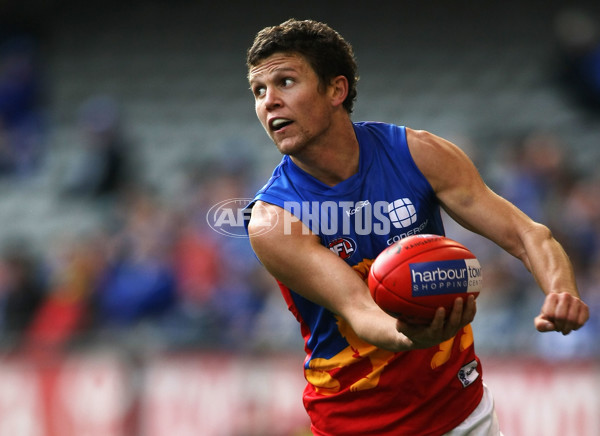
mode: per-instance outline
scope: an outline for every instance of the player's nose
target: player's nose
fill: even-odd
[[[267,88],[263,101],[266,109],[269,110],[279,107],[283,104],[282,100],[281,95],[276,88],[270,87],[272,88]]]

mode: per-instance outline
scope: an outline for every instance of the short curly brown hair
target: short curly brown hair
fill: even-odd
[[[258,32],[251,47],[248,49],[246,62],[249,70],[266,58],[277,52],[290,53],[298,53],[306,59],[314,70],[319,78],[321,85],[327,84],[334,78],[340,75],[345,76],[348,81],[349,91],[343,105],[348,113],[352,113],[354,104],[357,94],[356,85],[358,80],[357,67],[352,47],[341,35],[326,24],[312,20],[302,20],[290,19],[278,25],[267,27]]]

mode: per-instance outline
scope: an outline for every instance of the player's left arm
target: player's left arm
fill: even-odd
[[[425,131],[418,131],[407,129],[407,138],[410,150],[415,162],[432,186],[445,211],[462,226],[491,240],[508,252],[522,261],[546,295],[540,314],[534,319],[535,327],[540,331],[557,331],[567,334],[582,327],[590,316],[588,306],[581,300],[576,283],[572,265],[563,248],[553,236],[548,227],[534,221],[511,203],[495,193],[485,184],[475,166],[465,153],[452,143]]]

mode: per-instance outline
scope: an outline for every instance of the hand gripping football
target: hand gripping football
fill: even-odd
[[[479,262],[473,253],[463,245],[449,238],[437,235],[425,234],[403,238],[380,253],[371,266],[368,277],[368,285],[374,300],[386,312],[406,322],[414,324],[430,324],[438,307],[445,307],[447,316],[451,311],[456,297],[465,299],[470,295],[478,296],[482,287],[482,274]]]

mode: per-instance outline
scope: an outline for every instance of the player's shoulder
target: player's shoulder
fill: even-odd
[[[253,206],[248,225],[248,234],[253,248],[259,258],[268,254],[279,252],[282,246],[287,246],[292,247],[296,244],[300,243],[304,244],[303,247],[308,248],[319,245],[319,237],[313,233],[294,215],[285,209],[275,204],[261,201],[256,201]],[[306,244],[308,241],[310,245]]]
[[[406,126],[405,128],[407,141],[410,147],[433,147],[438,146],[447,142],[442,138],[436,135],[429,131],[421,129],[414,129],[410,127]]]
[[[264,201],[255,201],[251,208],[250,218],[248,224],[248,233],[250,238],[263,235],[272,231],[283,215],[284,209],[278,206]]]
[[[250,238],[257,237],[272,237],[277,238],[283,235],[289,236],[297,233],[302,234],[313,234],[307,228],[303,229],[304,225],[301,220],[284,207],[270,202],[257,200],[253,204],[248,226],[248,233]]]
[[[427,130],[419,130],[405,127],[407,144],[410,152],[416,162],[427,162],[444,158],[456,157],[456,153],[460,151],[457,146],[451,142]]]

